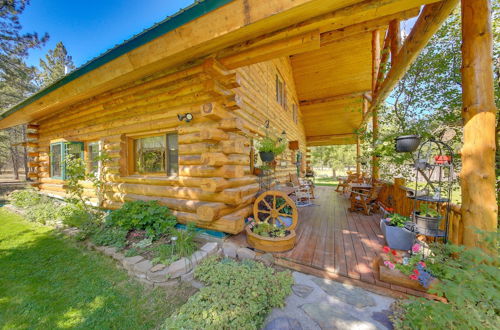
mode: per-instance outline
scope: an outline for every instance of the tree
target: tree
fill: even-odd
[[[347,167],[356,166],[356,154],[355,145],[336,145],[334,146],[330,146],[312,147],[312,160],[313,166],[326,166],[332,169],[332,175],[335,179],[337,175],[337,171],[343,170]]]
[[[67,50],[62,42],[58,42],[56,46],[53,50],[49,50],[44,59],[46,60],[40,59],[40,67],[41,69],[38,74],[38,79],[39,83],[43,88],[49,85],[63,77],[66,73],[74,69],[75,67],[71,56],[69,56]]]
[[[46,33],[40,38],[37,33],[21,33],[22,27],[19,21],[19,16],[30,2],[27,0],[2,0],[0,3],[0,114],[12,106],[20,102],[33,93],[38,89],[34,83],[35,69],[26,65],[24,61],[30,49],[37,48],[43,45],[49,39]],[[14,169],[14,175],[17,180],[19,177],[18,170],[23,161],[25,169],[27,169],[27,157],[26,148],[22,149],[17,145],[25,136],[25,126],[19,126],[7,129],[0,140],[0,152],[5,153],[0,155],[0,159],[5,159],[10,158]]]

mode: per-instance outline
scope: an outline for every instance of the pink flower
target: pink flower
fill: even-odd
[[[415,275],[419,275],[419,273],[418,269],[414,269],[413,272]]]
[[[388,253],[389,253],[391,249],[387,246],[384,246],[383,248],[383,252]]]
[[[420,251],[421,247],[420,245],[416,243],[416,245],[415,243],[412,247],[412,252],[417,253]]]
[[[417,275],[413,274],[409,276],[411,278],[409,279],[416,280],[418,279]]]
[[[426,263],[422,261],[420,261],[417,263],[423,267],[426,267]]]
[[[396,267],[395,266],[391,261],[386,260],[385,262],[384,260],[384,265],[390,269],[392,270]]]

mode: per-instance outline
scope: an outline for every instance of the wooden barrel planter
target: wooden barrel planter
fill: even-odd
[[[276,225],[286,230],[289,233],[283,237],[267,237],[255,234],[250,226],[246,226],[247,241],[250,246],[258,250],[269,252],[282,252],[290,250],[295,246],[296,238],[295,227],[296,229],[298,218],[298,211],[294,202],[284,192],[271,190],[263,193],[257,198],[254,204],[254,218],[256,225],[267,223],[272,225]]]

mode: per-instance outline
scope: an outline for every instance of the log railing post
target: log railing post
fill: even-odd
[[[381,54],[380,43],[381,45],[381,30],[376,30],[372,32],[372,95],[374,95],[376,91],[377,85],[377,79],[380,68]],[[372,141],[373,151],[374,153],[372,157],[372,179],[375,180],[379,178],[378,158],[375,153],[376,142],[378,138],[378,116],[377,109],[373,109],[372,126],[373,139]]]
[[[359,176],[361,172],[360,167],[360,139],[358,134],[356,144],[356,172]]]
[[[462,156],[462,167],[460,178],[462,193],[462,217],[464,225],[464,246],[476,246],[481,245],[473,228],[477,228],[486,231],[494,231],[497,227],[497,215],[498,209],[495,190],[495,117],[497,111],[494,100],[492,50],[491,2],[487,0],[462,0],[462,98],[463,102],[462,115],[464,124]]]

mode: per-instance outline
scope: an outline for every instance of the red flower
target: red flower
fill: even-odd
[[[396,250],[391,250],[391,253],[395,256],[397,256],[397,254]]]
[[[413,274],[409,276],[411,278],[409,279],[416,280],[418,279],[417,275]]]
[[[392,250],[387,246],[384,246],[383,248],[383,252],[388,253]]]
[[[426,263],[422,261],[419,261],[419,263],[422,267],[426,267]]]
[[[419,275],[419,273],[418,269],[414,269],[413,272],[415,275]]]

